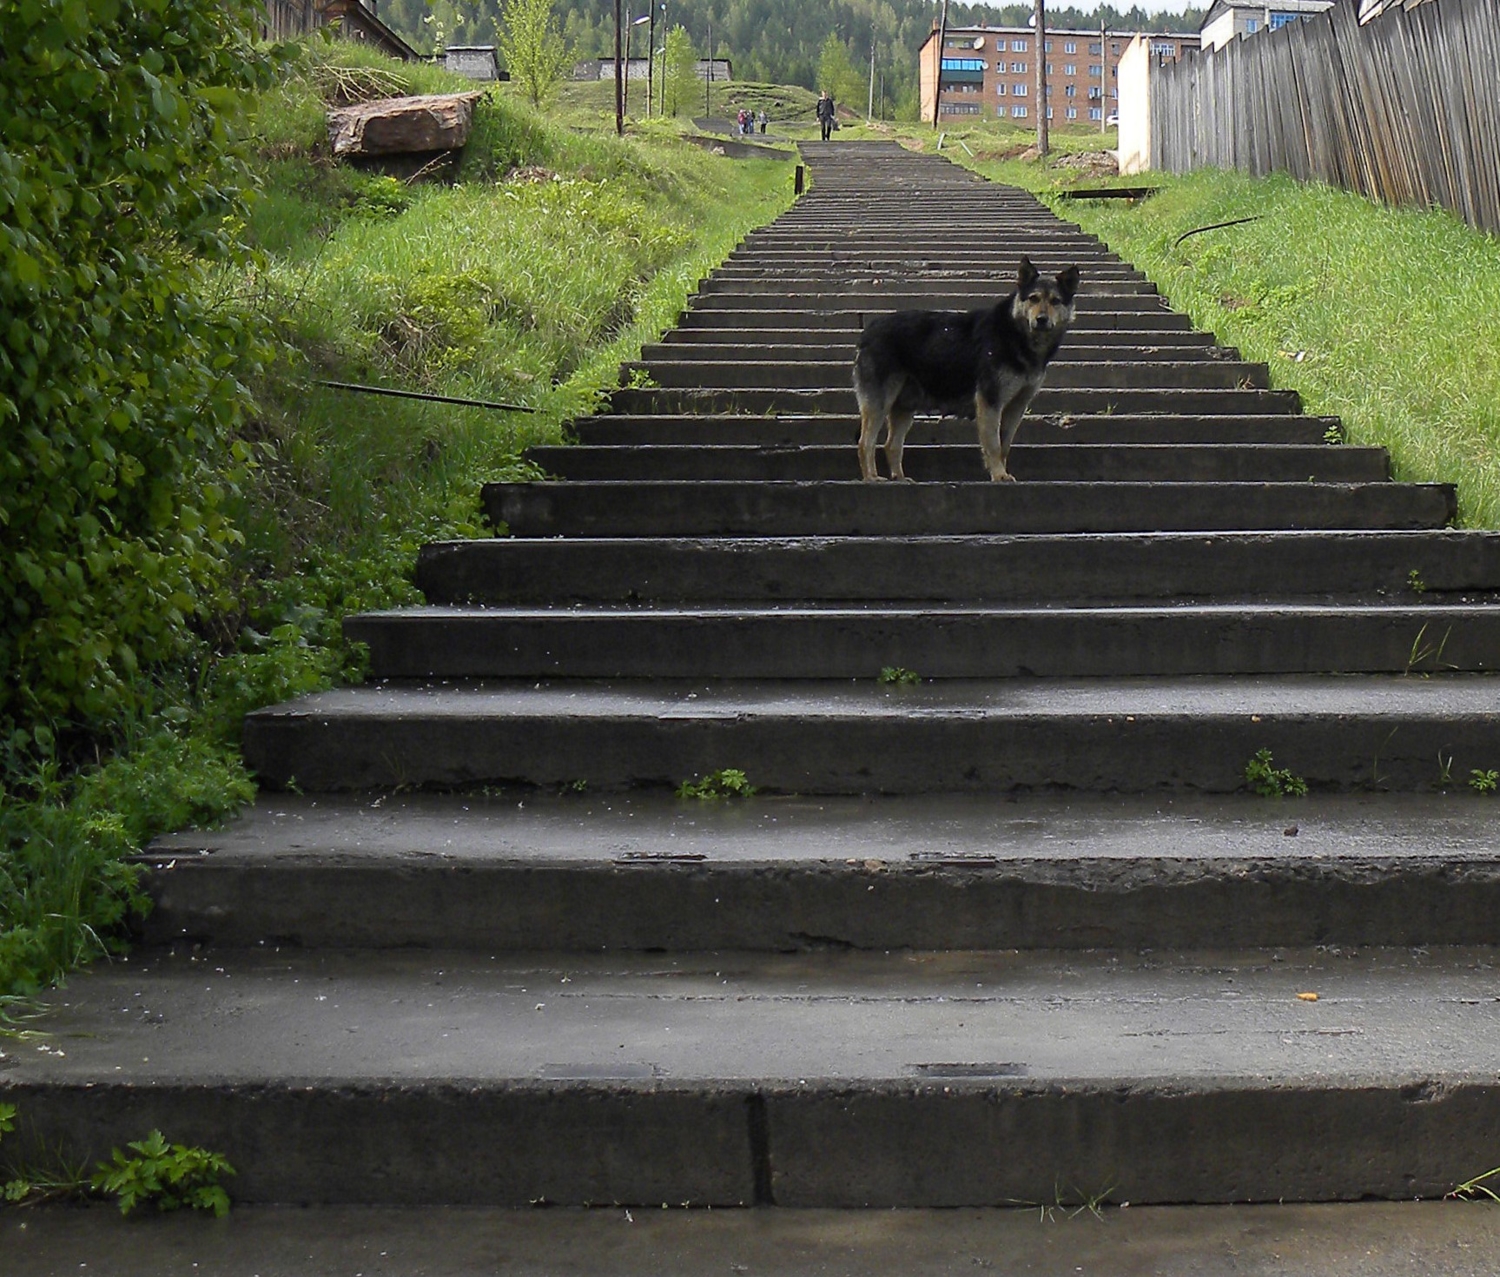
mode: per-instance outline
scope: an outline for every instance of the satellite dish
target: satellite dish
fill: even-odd
[[[983,36],[979,36],[974,39],[972,47],[976,50],[980,50],[984,48],[985,43],[985,39]]]

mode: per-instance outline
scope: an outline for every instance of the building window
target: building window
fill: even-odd
[[[1260,23],[1258,19],[1249,17],[1246,21],[1246,33],[1252,34],[1258,31]]]
[[[1098,42],[1091,42],[1088,47],[1088,51],[1090,55],[1102,55],[1102,44]]]
[[[1103,67],[1099,64],[1090,64],[1088,74],[1092,78],[1102,78],[1103,72]]]
[[[1088,96],[1090,100],[1097,100],[1102,98],[1102,89],[1098,86],[1090,86],[1088,90]]]
[[[1077,50],[1077,41],[1066,41],[1064,44],[1064,52],[1067,54],[1076,54]]]
[[[1027,107],[1018,105],[1012,107],[1011,112],[1012,118],[1027,118]]]
[[[1013,61],[1010,65],[1011,73],[1018,74],[1025,74],[1027,70],[1027,63],[1024,61]]]
[[[1151,43],[1151,53],[1161,57],[1175,57],[1177,53],[1175,43],[1167,41],[1159,41]],[[1275,18],[1273,15],[1273,23]]]
[[[975,71],[982,72],[985,68],[985,64],[982,60],[969,58],[943,58],[941,64],[943,71]]]
[[[1011,43],[1011,50],[1014,52],[1027,52],[1027,41],[1023,39],[1014,39]]]
[[[940,114],[951,115],[971,115],[978,114],[982,108],[978,104],[966,103],[942,102],[940,106]]]
[[[1045,70],[1046,75],[1050,76],[1053,74],[1054,68],[1052,62],[1047,62]]]
[[[1076,85],[1070,83],[1064,86],[1064,96],[1071,98],[1076,96]]]
[[[1075,120],[1077,117],[1077,108],[1070,106],[1066,108],[1065,115],[1068,120]]]
[[[1070,63],[1064,65],[1064,74],[1067,76],[1076,76],[1077,72],[1076,64]]]
[[[1053,52],[1053,43],[1050,39],[1044,42],[1044,52],[1049,53]]]
[[[1027,85],[1024,83],[1018,83],[1013,86],[1012,95],[1018,97],[1027,96]]]
[[[1050,121],[1053,117],[1053,108],[1049,105],[1046,109],[1046,118]]]
[[[1002,96],[1006,95],[1007,87],[1004,83],[996,83],[996,92],[998,96]]]
[[[1290,13],[1271,13],[1269,20],[1269,28],[1273,30],[1279,29],[1305,15]]]
[[[1092,107],[1089,111],[1089,118],[1092,120],[1097,121],[1102,119],[1102,108],[1096,107]]]

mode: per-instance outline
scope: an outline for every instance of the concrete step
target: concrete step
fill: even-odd
[[[510,782],[547,787],[584,782],[595,787],[670,786],[726,768],[742,770],[753,783],[778,792],[810,794],[1008,792],[1045,787],[1085,791],[1230,793],[1246,789],[1246,765],[1261,749],[1316,790],[1430,791],[1500,767],[1500,681],[1480,675],[1298,676],[930,681],[913,686],[881,685],[873,668],[866,681],[622,680],[392,682],[326,692],[255,711],[244,720],[245,761],[267,784],[310,792],[414,785],[444,787]]]
[[[858,333],[868,317],[900,309],[900,298],[828,297],[826,307],[811,304],[818,299],[788,297],[783,307],[730,305],[728,299],[715,296],[689,299],[688,307],[679,318],[679,326],[687,328],[722,327],[726,329],[769,328],[830,328]],[[1147,341],[1152,333],[1193,331],[1187,315],[1169,310],[1083,310],[1078,311],[1069,332],[1102,331],[1142,335],[1131,340]],[[930,301],[907,300],[912,305],[930,305]],[[981,297],[976,304],[986,304]]]
[[[1082,1189],[1062,1184],[1051,1197],[1032,1203],[970,1210],[531,1210],[473,1207],[237,1206],[231,1217],[207,1227],[183,1214],[125,1219],[111,1206],[41,1208],[0,1217],[0,1243],[10,1248],[8,1277],[54,1277],[107,1267],[112,1277],[233,1277],[247,1273],[316,1277],[345,1273],[468,1277],[493,1270],[496,1255],[503,1255],[507,1277],[608,1273],[615,1277],[700,1277],[704,1274],[750,1272],[766,1277],[949,1277],[976,1269],[1066,1277],[1080,1272],[1185,1277],[1233,1272],[1268,1277],[1485,1277],[1500,1270],[1500,1216],[1472,1203],[1440,1201],[1120,1208],[1114,1196],[1090,1209]]]
[[[741,600],[766,603],[806,600],[931,602],[1209,598],[1311,598],[1333,595],[1370,602],[1386,597],[1411,603],[1500,590],[1500,533],[1449,529],[1439,532],[1273,532],[1098,534],[947,537],[535,539],[503,538],[430,543],[420,550],[415,582],[431,603],[701,602]]]
[[[1500,1137],[1500,1043],[1490,948],[1153,952],[611,955],[279,951],[271,947],[144,955],[96,967],[50,995],[43,1049],[14,1050],[1,1091],[49,1141],[88,1166],[152,1128],[223,1153],[238,1171],[227,1187],[243,1202],[416,1204],[863,1207],[1055,1203],[1065,1190],[1144,1204],[1436,1197],[1491,1160]]]
[[[883,273],[863,268],[849,271],[790,271],[783,274],[714,274],[699,282],[698,297],[775,297],[884,295],[894,293],[912,296],[916,306],[960,310],[993,306],[1015,289],[1015,270],[950,273],[899,271]],[[1130,309],[1141,298],[1161,303],[1154,283],[1122,272],[1112,272],[1104,279],[1085,274],[1074,306],[1099,310],[1097,299],[1108,297],[1115,303],[1109,308]],[[979,299],[952,301],[948,298]]]
[[[757,357],[777,361],[852,362],[856,349],[854,335],[824,329],[801,333],[791,330],[747,330],[740,334],[674,330],[662,340],[642,347],[642,363],[658,360],[744,361]],[[1067,340],[1050,366],[1054,370],[1068,364],[1103,362],[1106,356],[1112,360],[1139,362],[1236,361],[1238,353],[1205,340],[1185,341],[1179,344],[1123,345],[1114,342],[1112,333],[1084,333]]]
[[[1301,400],[1296,391],[1259,389],[1089,388],[1054,387],[1044,384],[1032,401],[1031,411],[1036,414],[1094,415],[1135,414],[1182,415],[1300,413]],[[649,415],[695,413],[783,414],[798,415],[827,414],[852,415],[858,412],[852,384],[847,388],[818,389],[777,386],[646,388],[621,388],[610,393],[609,404],[612,413]]]
[[[622,363],[618,383],[625,387],[645,376],[658,387],[715,389],[749,387],[832,389],[844,390],[851,384],[851,361],[842,360],[809,360],[781,361],[765,353],[754,359],[748,351],[733,361],[678,360],[667,358]],[[1115,389],[1187,391],[1193,389],[1268,389],[1271,382],[1266,364],[1235,361],[1069,361],[1048,367],[1045,385],[1053,391]]]
[[[1448,794],[1322,795],[1306,798],[1025,794],[862,798],[765,796],[713,802],[655,793],[267,795],[223,829],[160,837],[142,858],[154,907],[141,924],[144,943],[315,949],[466,949],[486,954],[535,950],[594,952],[1120,949],[1494,944],[1500,937],[1500,854],[1493,837],[1495,802],[1462,786]]]
[[[1389,458],[1384,449],[1306,445],[1113,445],[1019,443],[1010,454],[1009,471],[1022,481],[1380,482],[1389,478]],[[574,480],[847,480],[858,476],[857,452],[852,442],[837,446],[662,445],[643,447],[573,445],[528,448],[526,456],[553,477]],[[904,471],[915,482],[989,481],[977,441],[964,445],[911,445],[904,450]],[[878,457],[881,473],[888,473],[883,452]]]
[[[1476,604],[1233,603],[1085,606],[1022,606],[871,603],[865,605],[797,604],[542,608],[433,606],[353,615],[344,621],[345,637],[368,645],[374,678],[872,678],[888,667],[916,669],[929,679],[1234,674],[1494,672],[1500,665],[1500,610],[1492,599]]]
[[[804,310],[836,314],[852,311],[868,315],[915,308],[960,311],[993,307],[1005,293],[968,286],[930,286],[894,280],[887,286],[855,287],[826,292],[808,284],[800,289],[785,286],[761,292],[705,292],[688,299],[689,312],[705,315],[757,312],[785,317]],[[1074,326],[1127,326],[1149,328],[1154,317],[1173,314],[1164,299],[1155,293],[1105,292],[1080,292],[1074,302]]]
[[[1184,444],[1315,445],[1342,440],[1342,426],[1339,418],[1282,411],[1261,413],[1028,413],[1022,428],[1023,446],[1053,444]],[[854,445],[859,429],[858,413],[806,415],[785,414],[769,417],[728,414],[602,413],[570,422],[569,431],[580,443],[596,445]],[[919,416],[908,436],[908,445],[975,444],[975,422],[951,417]]]
[[[589,482],[491,483],[483,487],[483,508],[492,524],[518,536],[750,536],[923,535],[1299,529],[1394,530],[1443,527],[1454,517],[1456,497],[1452,485],[1291,483],[910,483],[731,481],[687,483],[637,480],[612,483]]]

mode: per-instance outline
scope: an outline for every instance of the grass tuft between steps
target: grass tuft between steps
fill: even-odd
[[[255,104],[249,128],[262,195],[240,233],[260,254],[252,268],[215,278],[216,300],[279,338],[279,358],[251,384],[257,408],[236,448],[238,474],[225,482],[239,534],[227,589],[190,648],[170,664],[141,672],[143,713],[103,735],[61,723],[0,742],[0,996],[34,993],[89,959],[118,949],[127,915],[146,907],[129,856],[158,832],[221,820],[255,792],[238,756],[239,721],[249,709],[362,676],[362,654],[342,640],[341,617],[353,611],[418,601],[411,573],[423,541],[480,534],[479,491],[485,481],[528,474],[520,452],[532,443],[561,441],[566,420],[589,411],[615,383],[618,367],[674,322],[688,294],[749,230],[774,218],[793,198],[790,163],[717,158],[665,131],[639,140],[561,126],[496,88],[478,106],[474,136],[457,171],[430,183],[334,163],[323,118],[328,104],[386,94],[473,87],[432,67],[407,67],[346,42],[314,42],[290,63],[285,81]],[[527,406],[526,414],[354,395],[318,383],[356,382]]]

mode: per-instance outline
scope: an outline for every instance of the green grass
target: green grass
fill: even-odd
[[[657,122],[618,140],[609,127],[565,127],[497,90],[481,106],[455,184],[416,185],[331,162],[322,113],[330,96],[472,87],[428,66],[404,67],[343,43],[315,46],[253,113],[253,145],[264,192],[242,231],[261,256],[254,270],[215,278],[220,300],[281,338],[281,358],[253,388],[259,408],[238,447],[248,470],[230,501],[243,543],[236,553],[234,586],[186,662],[141,673],[148,709],[109,740],[69,741],[48,732],[0,743],[0,996],[36,991],[119,944],[126,915],[145,906],[129,856],[159,831],[221,820],[254,793],[236,750],[241,716],[255,707],[361,676],[363,654],[343,643],[339,621],[351,611],[418,601],[410,576],[419,545],[433,538],[482,535],[477,498],[484,480],[529,473],[519,454],[531,442],[561,440],[567,419],[590,411],[642,344],[675,322],[687,295],[749,230],[777,215],[792,199],[791,164],[712,157]],[[319,380],[361,381],[529,405],[532,415],[348,395],[316,385]]]
[[[1500,243],[1467,227],[1446,212],[1382,207],[1354,194],[1281,176],[1259,179],[1214,169],[1180,177],[1150,173],[1127,181],[1161,186],[1158,194],[1133,206],[1052,200],[1053,206],[1145,272],[1176,307],[1248,358],[1269,364],[1274,386],[1299,390],[1307,412],[1342,417],[1350,443],[1387,447],[1400,480],[1457,482],[1461,525],[1500,528],[1500,325]],[[985,175],[1026,186],[1050,200],[1062,186],[1057,169],[1013,163],[976,163]],[[1256,221],[1179,238],[1197,228],[1242,218]]]

